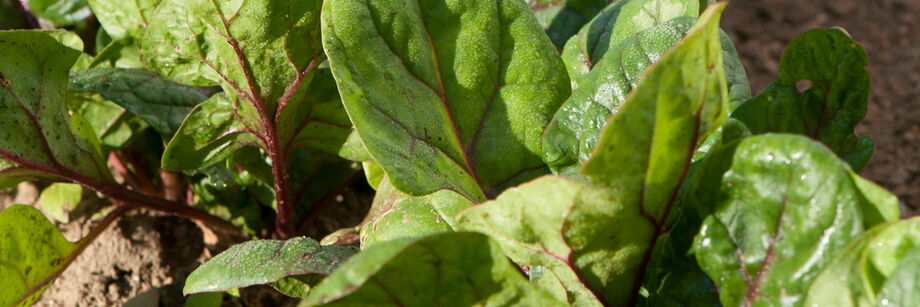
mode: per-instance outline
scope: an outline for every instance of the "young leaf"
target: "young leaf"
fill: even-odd
[[[31,12],[37,16],[51,21],[55,24],[61,26],[68,26],[73,24],[86,18],[92,14],[91,10],[87,4],[87,0],[31,0],[26,2]]]
[[[356,144],[349,144],[349,138],[354,134],[354,130],[338,94],[332,74],[329,69],[318,69],[303,99],[291,100],[278,116],[279,137],[284,143],[284,150],[290,151],[297,147],[306,147],[312,149],[340,155],[350,159],[362,159],[364,149],[359,140]]]
[[[314,240],[304,237],[298,237],[286,241],[274,240],[254,240],[235,245],[203,264],[190,274],[185,283],[183,293],[187,294],[203,292],[220,292],[242,287],[259,284],[264,284],[277,281],[289,276],[311,274],[331,274],[339,264],[357,252],[357,248],[340,246],[322,246]]]
[[[554,44],[560,48],[586,23],[590,20],[607,5],[607,1],[603,0],[532,0],[526,1],[530,6],[538,21]]]
[[[562,61],[525,4],[515,0],[446,2],[428,0],[391,2],[376,0],[365,2],[334,0],[323,3],[323,43],[348,113],[368,151],[382,167],[397,188],[411,195],[423,195],[442,189],[453,190],[476,202],[496,195],[503,189],[546,172],[539,155],[541,151],[540,136],[551,115],[570,92]]]
[[[372,218],[361,227],[360,235],[361,245],[364,248],[386,241],[400,238],[413,237],[446,231],[452,231],[456,228],[455,214],[473,203],[451,190],[443,190],[424,196],[410,196],[397,190],[390,182],[385,175],[377,189],[372,206]]]
[[[562,55],[573,89],[578,88],[581,81],[603,57],[608,51],[627,39],[646,29],[651,28],[677,17],[684,16],[695,17],[699,14],[698,2],[694,0],[622,0],[612,2],[601,13],[596,16],[565,44]],[[664,48],[674,42],[670,41]]]
[[[866,114],[870,83],[866,51],[842,31],[833,29],[811,30],[794,38],[789,44],[780,62],[778,79],[770,84],[764,92],[743,103],[732,115],[746,124],[754,134],[773,132],[794,133],[808,136],[825,144],[858,171],[865,165],[872,154],[875,144],[869,137],[857,137],[852,130]]]
[[[589,73],[582,77],[578,87],[555,115],[543,136],[544,148],[544,159],[555,173],[573,177],[577,176],[578,170],[589,157],[599,137],[600,132],[607,123],[609,117],[617,111],[637,84],[646,68],[658,59],[687,33],[695,21],[693,17],[682,16],[646,29],[625,39],[619,44],[610,48]],[[730,39],[726,34],[720,32],[724,65],[729,89],[729,103],[750,98],[750,88],[740,60]]]
[[[347,261],[325,280],[313,289],[301,306],[311,306],[319,304],[357,306],[434,306],[445,305],[468,306],[478,305],[495,306],[513,305],[536,306],[555,306],[562,305],[529,283],[516,268],[510,264],[497,245],[482,234],[459,232],[446,232],[418,238],[407,238],[389,241],[364,250]]]
[[[97,181],[108,181],[112,179],[98,149],[93,131],[86,122],[77,119],[71,120],[65,105],[66,82],[68,71],[81,53],[82,44],[75,34],[62,31],[10,31],[0,33],[0,66],[0,129],[0,157],[23,167],[54,175]]]
[[[219,89],[203,87],[186,86],[169,80],[154,72],[140,69],[106,68],[87,69],[71,72],[69,89],[76,91],[92,91],[97,92],[103,97],[116,103],[147,122],[153,128],[167,139],[171,138],[189,113],[196,105],[206,100]]]
[[[78,249],[78,245],[67,241],[51,222],[39,211],[31,206],[23,205],[14,205],[0,212],[0,264],[0,282],[3,286],[3,291],[0,291],[0,306],[31,306],[62,271],[72,253]]]
[[[729,160],[731,165],[718,182],[708,184],[710,189],[720,191],[719,196],[704,203],[713,214],[705,219],[699,233],[694,242],[694,250],[699,264],[718,286],[722,303],[729,306],[790,303],[799,302],[816,276],[848,242],[859,235],[864,229],[860,202],[865,199],[852,178],[850,169],[825,147],[804,137],[793,135],[771,134],[747,138],[740,141]]]
[[[145,67],[140,58],[140,45],[138,39],[132,38],[126,38],[109,43],[103,48],[98,48],[99,52],[87,67],[82,68],[111,68],[115,67],[122,68],[144,69]]]
[[[63,183],[53,183],[42,191],[38,201],[46,213],[60,222],[65,223],[69,222],[69,214],[64,211],[66,210],[69,212],[74,210],[81,200],[82,192],[82,188],[79,184]]]
[[[70,110],[86,119],[99,139],[101,145],[105,152],[115,149],[123,148],[137,133],[147,128],[147,123],[116,104],[105,99],[96,93],[68,91],[67,104]]]
[[[815,279],[808,291],[804,302],[805,306],[837,306],[844,307],[867,306],[913,306],[919,302],[916,296],[920,291],[920,287],[917,283],[917,271],[920,252],[920,219],[913,218],[907,220],[885,223],[869,230],[843,248],[836,257]]]

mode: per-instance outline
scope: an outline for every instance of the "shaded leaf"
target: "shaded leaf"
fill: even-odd
[[[99,50],[96,56],[86,68],[130,68],[141,69],[145,68],[140,59],[140,49],[139,42],[133,38],[127,38],[114,41]]]
[[[448,232],[418,238],[393,240],[365,250],[351,258],[325,280],[313,289],[309,296],[301,305],[319,305],[429,306],[448,305],[464,306],[479,305],[501,306],[506,305],[553,306],[561,304],[528,282],[515,267],[510,264],[497,245],[482,234]]]
[[[147,128],[147,123],[116,104],[105,99],[96,93],[86,92],[78,92],[68,91],[67,105],[70,110],[86,119],[94,132],[98,137],[103,149],[107,152],[108,151],[125,147],[135,134]]]
[[[300,298],[306,298],[311,288],[320,282],[324,276],[314,274],[312,275],[298,275],[285,277],[277,281],[270,283],[269,285],[281,293],[288,296]]]
[[[834,259],[817,277],[808,289],[804,304],[808,306],[838,306],[842,307],[861,306],[898,306],[909,306],[916,302],[916,295],[920,290],[916,282],[917,259],[920,247],[920,218],[911,219],[886,223],[868,230],[857,239],[849,243],[838,253]]]
[[[247,133],[248,129],[243,123],[239,111],[226,95],[225,93],[219,93],[214,95],[194,108],[185,119],[173,138],[168,143],[162,157],[162,167],[169,170],[180,171],[197,169],[223,160],[230,156],[235,150],[246,145],[257,145],[262,143],[251,134]]]
[[[97,92],[103,97],[114,102],[144,120],[167,139],[171,138],[194,106],[206,100],[218,90],[214,88],[186,86],[169,80],[154,72],[140,69],[106,68],[91,69],[75,71],[71,73],[69,88],[76,91],[92,91]]]
[[[0,305],[7,306],[31,306],[62,271],[68,262],[65,258],[69,258],[78,249],[78,245],[67,241],[55,227],[39,210],[27,205],[14,205],[0,212],[0,267],[0,284],[3,284],[3,291],[0,291]]]
[[[69,212],[74,210],[80,202],[82,194],[82,188],[79,184],[65,183],[53,183],[42,191],[38,201],[41,205],[43,211],[58,221],[64,223],[69,222]]]
[[[314,240],[302,236],[285,241],[275,240],[254,240],[235,245],[200,266],[187,277],[183,293],[187,294],[202,292],[220,292],[242,287],[258,284],[264,284],[277,281],[288,276],[310,274],[329,274],[342,262],[357,252],[356,248],[339,246],[322,246]]]
[[[552,42],[559,48],[563,47],[567,40],[579,31],[583,25],[589,21],[607,5],[607,1],[603,0],[551,0],[547,1],[541,0],[527,0],[540,25],[542,26]]]
[[[220,307],[223,300],[223,293],[217,292],[219,293],[198,293],[190,295],[186,298],[185,306],[192,307]]]
[[[526,5],[521,0],[448,2],[427,0],[389,2],[376,0],[365,2],[334,0],[323,3],[323,42],[346,109],[368,151],[382,167],[397,188],[411,195],[423,195],[442,189],[453,190],[476,202],[498,194],[501,190],[547,172],[539,155],[541,151],[540,136],[551,115],[570,92],[562,61]]]
[[[713,190],[720,191],[715,198],[702,200],[699,204],[714,213],[705,219],[694,244],[694,250],[698,261],[705,272],[712,277],[718,287],[722,303],[728,306],[768,304],[794,304],[801,301],[810,284],[835,255],[843,251],[844,245],[864,231],[863,218],[860,212],[860,201],[865,199],[851,177],[851,170],[825,147],[804,137],[793,135],[765,135],[746,138],[740,141],[728,160],[731,165],[719,181],[705,183]]]
[[[7,30],[20,29],[30,27],[21,7],[20,0],[0,0],[0,30]]]
[[[68,26],[73,24],[86,18],[92,14],[90,8],[87,4],[87,0],[27,0],[30,11],[37,16],[51,21],[57,25],[62,26]]]
[[[698,2],[694,0],[621,0],[612,2],[600,13],[596,16],[565,44],[562,54],[573,89],[578,88],[581,81],[603,57],[607,52],[627,39],[644,30],[667,22],[674,18],[682,16],[697,17],[699,12]],[[671,40],[664,48],[673,43]]]
[[[872,155],[875,145],[869,137],[857,137],[852,130],[866,114],[870,82],[866,51],[842,31],[833,29],[811,30],[794,38],[787,47],[780,62],[779,77],[760,94],[742,104],[732,115],[746,124],[754,134],[773,132],[792,133],[808,136],[825,144],[850,164],[854,170],[860,170]]]
[[[111,177],[98,149],[98,143],[90,126],[83,120],[76,119],[72,120],[65,105],[66,80],[68,72],[81,53],[82,44],[75,34],[62,31],[10,31],[0,33],[0,66],[0,129],[0,157],[24,167],[54,175],[91,180],[108,181]]]

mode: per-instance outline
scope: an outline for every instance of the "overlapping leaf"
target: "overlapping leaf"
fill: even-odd
[[[554,44],[559,48],[563,47],[570,37],[577,33],[585,23],[589,21],[607,5],[607,1],[603,0],[531,0],[527,2],[536,16],[538,21]]]
[[[701,267],[715,282],[718,287],[722,303],[726,305],[744,305],[796,303],[801,301],[810,284],[833,257],[842,251],[845,244],[860,234],[864,230],[863,206],[871,206],[854,180],[850,169],[831,152],[819,144],[804,137],[793,135],[764,135],[742,139],[736,148],[727,147],[714,163],[730,164],[722,176],[716,175],[704,185],[710,188],[695,199],[702,212],[713,212],[704,221],[694,244],[694,250]]]
[[[90,125],[81,116],[69,116],[65,104],[66,78],[71,67],[81,53],[82,44],[75,34],[62,31],[11,31],[0,33],[0,66],[0,137],[0,157],[26,168],[58,176],[77,177],[103,181],[111,179],[100,152],[99,144]]]
[[[659,59],[663,53],[686,34],[694,22],[696,18],[681,16],[651,27],[624,39],[618,44],[611,47],[589,72],[579,82],[579,86],[557,112],[544,134],[544,159],[555,173],[571,176],[577,176],[577,171],[589,157],[609,117],[616,112],[640,80],[645,69]],[[720,33],[725,73],[729,89],[728,95],[730,105],[741,101],[750,97],[750,88],[738,55],[730,39],[725,33]]]
[[[97,92],[103,97],[118,104],[122,107],[144,120],[167,139],[171,138],[191,110],[198,104],[206,100],[219,89],[204,87],[196,87],[179,84],[164,78],[155,72],[139,69],[107,68],[96,68],[98,69],[80,70],[71,73],[69,88],[76,91],[92,91]]]
[[[187,294],[202,292],[220,292],[252,285],[275,282],[289,276],[312,274],[330,274],[343,262],[357,252],[357,248],[338,246],[322,246],[314,240],[304,237],[298,237],[286,241],[274,240],[254,240],[235,245],[198,267],[186,280],[183,292]]]
[[[623,108],[606,127],[600,144],[584,169],[595,185],[557,177],[546,177],[508,191],[496,200],[463,211],[463,226],[490,234],[500,242],[508,255],[522,264],[547,268],[539,280],[557,297],[570,303],[590,305],[601,302],[618,305],[635,303],[644,264],[683,176],[699,136],[706,134],[724,118],[727,87],[721,67],[721,50],[718,27],[719,15],[724,6],[717,6],[707,12],[686,38],[649,70]]]
[[[365,248],[382,242],[400,238],[415,237],[445,231],[453,231],[457,226],[455,219],[457,212],[473,204],[455,191],[444,190],[423,196],[410,196],[397,190],[390,182],[385,175],[377,188],[369,218],[360,230],[361,247]]]
[[[906,220],[887,223],[871,229],[842,249],[834,260],[814,280],[803,303],[808,306],[839,306],[843,307],[864,306],[912,306],[919,302],[917,296],[920,291],[920,286],[917,282],[920,253],[920,219],[914,218]]]
[[[496,306],[518,305],[529,306],[557,306],[561,304],[528,282],[515,267],[510,264],[498,246],[482,234],[461,232],[448,232],[417,238],[407,238],[394,240],[371,247],[352,257],[324,281],[314,288],[302,305],[310,306],[318,304],[356,306],[437,306],[444,305],[467,306],[477,305]]]
[[[69,212],[75,209],[81,200],[82,192],[82,186],[70,183],[53,183],[42,191],[38,200],[43,210],[50,216],[60,222],[65,223],[69,222]]]
[[[61,26],[66,26],[71,25],[86,18],[92,14],[90,8],[87,4],[87,0],[31,0],[24,3],[28,4],[30,11],[35,15]]]
[[[562,56],[572,83],[572,88],[578,88],[581,81],[603,57],[609,50],[620,44],[625,40],[644,30],[669,21],[674,18],[682,16],[696,17],[699,12],[699,3],[695,0],[620,0],[611,2],[601,13],[596,16],[565,44]],[[674,42],[670,41],[665,48]]]
[[[789,44],[780,62],[779,76],[765,91],[741,105],[732,115],[743,122],[756,134],[771,132],[793,133],[805,135],[824,143],[845,160],[856,170],[861,169],[872,155],[875,144],[869,137],[857,137],[852,130],[866,114],[870,82],[866,51],[842,31],[833,29],[811,30],[794,38]]]
[[[148,20],[152,18],[155,10],[161,0],[118,1],[96,0],[87,0],[89,5],[92,9],[93,13],[99,21],[106,33],[116,40],[122,39],[128,37],[141,38],[148,27]]]
[[[39,211],[31,206],[23,205],[14,205],[0,212],[0,282],[3,286],[3,291],[0,291],[0,305],[7,306],[31,306],[60,273],[72,255],[78,248],[77,244],[67,241],[51,222]]]
[[[194,108],[185,119],[173,138],[169,142],[162,157],[162,168],[170,170],[191,170],[206,166],[226,159],[237,149],[247,145],[257,146],[262,144],[254,135],[247,133],[247,128],[240,119],[239,111],[225,93],[219,93],[214,95]]]
[[[551,115],[570,92],[562,61],[523,1],[371,1],[363,2],[335,0],[325,2],[323,13],[323,43],[349,115],[370,154],[382,167],[397,188],[412,195],[423,195],[442,189],[451,189],[477,202],[495,196],[503,189],[547,172],[539,155],[541,151],[540,136]]]

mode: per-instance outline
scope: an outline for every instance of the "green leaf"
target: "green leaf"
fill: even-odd
[[[498,242],[509,257],[519,265],[546,267],[541,279],[550,279],[558,281],[558,286],[542,284],[558,299],[575,305],[590,306],[600,305],[602,301],[616,305],[626,305],[635,293],[633,285],[643,256],[654,234],[654,228],[641,215],[637,206],[620,202],[605,188],[594,187],[580,181],[553,176],[544,176],[515,188],[509,189],[495,200],[463,210],[460,221],[460,228],[464,230],[476,230],[487,234]]]
[[[0,306],[31,306],[62,271],[69,262],[68,260],[78,248],[77,244],[67,241],[55,227],[39,210],[27,205],[14,205],[0,212],[0,261],[0,282],[3,286],[3,291],[0,291]]]
[[[569,86],[561,59],[524,2],[515,0],[446,2],[429,0],[392,2],[373,0],[364,2],[333,0],[324,2],[323,19],[323,42],[346,109],[368,151],[381,166],[397,188],[411,195],[423,195],[442,189],[453,190],[476,202],[495,196],[502,190],[547,172],[540,158],[541,146],[540,137],[552,114],[569,94]]]
[[[852,178],[849,167],[825,147],[804,137],[795,135],[769,134],[740,140],[729,159],[731,165],[719,181],[707,183],[711,189],[720,191],[719,195],[702,203],[713,213],[705,219],[699,233],[694,242],[694,250],[698,261],[705,272],[712,277],[718,287],[722,303],[728,306],[770,304],[795,304],[800,301],[811,283],[834,256],[845,250],[844,245],[859,235],[864,229],[860,201],[865,199]]]
[[[906,220],[886,223],[868,230],[857,239],[849,243],[838,253],[834,259],[815,279],[808,291],[803,305],[810,306],[838,306],[842,307],[863,306],[896,306],[909,306],[917,304],[916,294],[920,292],[920,288],[917,284],[917,264],[920,247],[920,217]]]
[[[148,27],[147,21],[151,18],[157,6],[162,0],[117,1],[97,0],[87,0],[94,14],[105,31],[109,35],[116,40],[128,37],[141,38]]]
[[[625,39],[619,44],[608,50],[603,58],[599,59],[594,68],[579,81],[579,86],[558,111],[544,133],[544,159],[555,173],[573,177],[577,176],[578,170],[589,157],[609,117],[617,111],[640,81],[646,68],[659,58],[688,32],[695,21],[693,17],[681,16],[651,27]],[[744,71],[734,47],[726,34],[720,32],[724,67],[729,89],[728,96],[730,104],[750,97],[750,88]]]
[[[361,157],[362,153],[353,151],[364,151],[363,147],[358,139],[358,144],[351,144],[352,148],[347,148],[349,138],[355,132],[339,97],[331,71],[327,69],[318,69],[303,99],[291,100],[278,116],[279,137],[288,151],[296,147],[303,147],[335,154],[340,154],[344,157],[349,158]]]
[[[139,132],[147,128],[147,123],[141,119],[126,111],[121,107],[114,103],[105,99],[96,93],[88,92],[78,92],[68,91],[67,104],[70,110],[86,119],[94,132],[98,137],[104,151],[108,151],[125,147],[130,140]]]
[[[239,111],[225,93],[218,93],[196,106],[186,118],[173,138],[169,141],[163,154],[161,163],[164,169],[178,171],[198,169],[223,160],[230,156],[233,151],[246,145],[261,145],[260,141],[253,135],[248,133],[248,129],[243,123]]]
[[[82,195],[82,188],[79,184],[65,183],[53,183],[42,191],[38,201],[41,205],[43,211],[60,222],[65,223],[69,223],[69,215],[65,210],[69,212],[74,210],[80,202]]]
[[[385,174],[383,170],[380,165],[375,162],[371,161],[362,162],[362,169],[364,170],[366,179],[367,179],[369,185],[376,190],[381,183],[384,178]]]
[[[319,12],[321,0],[293,1],[287,0],[222,2],[202,0],[163,0],[151,18],[147,19],[149,25],[143,40],[141,56],[146,63],[163,75],[180,83],[199,86],[221,84],[229,100],[236,104],[243,123],[255,132],[271,135],[274,129],[263,122],[275,119],[283,105],[291,100],[301,99],[318,65],[323,59],[319,34]]]
[[[192,272],[186,280],[183,293],[187,294],[203,292],[221,292],[236,288],[259,284],[264,284],[277,281],[288,276],[310,274],[330,274],[342,262],[357,252],[356,248],[339,246],[322,246],[314,240],[304,237],[298,237],[287,241],[273,240],[254,240],[235,245],[206,262]]]
[[[596,16],[565,44],[562,54],[573,89],[578,88],[581,81],[603,57],[608,51],[631,37],[644,30],[667,22],[674,18],[682,16],[696,17],[699,13],[698,2],[694,0],[621,0],[612,2],[601,13]],[[674,41],[670,41],[663,48],[667,48]]]
[[[282,294],[293,297],[302,298],[306,298],[311,288],[320,282],[323,276],[314,274],[315,275],[305,275],[289,276],[268,284],[271,286]]]
[[[116,103],[145,121],[167,139],[171,138],[194,106],[206,100],[219,89],[211,88],[186,86],[169,80],[154,72],[140,69],[106,68],[91,69],[75,71],[71,73],[69,88],[75,91],[92,91],[97,92],[103,97]]]
[[[591,158],[585,164],[581,171],[594,182],[617,189],[623,203],[639,204],[641,212],[658,225],[662,223],[686,172],[697,143],[722,124],[726,115],[727,101],[727,87],[722,67],[722,53],[717,22],[724,5],[710,7],[682,41],[662,57],[660,61],[647,70],[643,79],[616,114],[610,120],[602,133]]]
[[[780,62],[778,79],[770,84],[764,92],[743,103],[732,115],[746,124],[754,134],[773,132],[802,134],[824,143],[845,160],[857,171],[865,165],[874,151],[875,143],[868,137],[857,137],[852,130],[866,114],[870,83],[866,51],[842,31],[831,29],[809,31],[794,38],[789,44]]]
[[[69,26],[88,17],[92,14],[90,8],[87,4],[87,0],[27,0],[30,11],[37,16],[51,21],[57,25],[62,26]]]
[[[577,33],[582,26],[589,21],[607,5],[607,1],[603,0],[558,0],[542,1],[539,0],[535,1],[527,1],[536,16],[539,23],[544,29],[546,33],[554,44],[560,48],[568,41],[570,37]]]
[[[186,299],[185,306],[190,307],[220,307],[223,300],[223,293],[200,293],[189,295]]]
[[[314,288],[302,305],[312,306],[320,304],[358,306],[433,306],[444,305],[467,306],[479,305],[496,306],[518,305],[531,306],[554,306],[562,305],[529,283],[516,268],[509,263],[497,245],[480,233],[448,232],[418,238],[393,240],[367,249],[351,258],[325,280]]]
[[[899,201],[895,195],[881,187],[859,176],[855,172],[851,172],[850,175],[854,181],[855,187],[859,190],[862,197],[860,200],[860,207],[862,214],[865,228],[867,229],[873,226],[884,222],[895,221],[899,219],[901,215]]]
[[[141,69],[145,68],[140,59],[140,46],[138,40],[131,38],[126,38],[112,42],[101,49],[92,61],[87,68],[111,68],[115,67],[122,68],[130,68]]]
[[[68,72],[81,53],[82,45],[77,35],[62,31],[8,31],[0,34],[0,70],[0,139],[0,157],[24,167],[57,176],[74,177],[105,181],[112,180],[105,163],[96,145],[97,141],[91,129],[82,129],[84,121],[71,121],[65,103],[66,81]]]
[[[453,231],[456,223],[454,218],[457,212],[472,205],[470,201],[453,191],[443,190],[425,196],[413,197],[399,191],[390,182],[385,175],[377,189],[372,206],[373,218],[361,227],[360,237],[362,249],[379,243],[399,238],[413,237],[447,231]]]

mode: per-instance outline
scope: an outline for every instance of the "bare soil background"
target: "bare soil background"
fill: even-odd
[[[734,40],[750,79],[753,93],[759,93],[776,77],[779,60],[786,45],[795,36],[809,29],[842,26],[868,51],[872,84],[867,118],[857,129],[857,135],[870,135],[877,143],[876,152],[861,174],[900,196],[904,216],[914,216],[920,211],[920,141],[920,82],[920,0],[734,0],[728,7],[722,26]],[[181,289],[185,277],[201,263],[226,247],[218,243],[211,233],[184,219],[135,210],[123,218],[98,238],[53,285],[36,305],[43,306],[176,306],[182,304]],[[360,178],[354,188],[348,189],[311,232],[319,236],[339,228],[356,224],[363,218],[370,200]],[[72,214],[73,222],[59,226],[68,239],[76,240],[89,232],[90,213],[106,204],[88,194],[79,210]],[[289,305],[293,302],[279,297],[269,289],[255,287],[244,290],[242,297],[225,301],[225,305],[268,306]],[[12,203],[35,204],[39,188],[27,182],[12,190],[0,192],[0,210]]]

